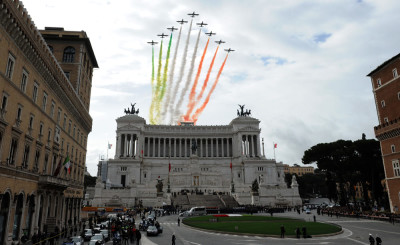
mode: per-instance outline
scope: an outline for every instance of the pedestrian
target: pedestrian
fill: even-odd
[[[381,245],[382,244],[382,240],[378,235],[377,233],[376,235],[376,239],[375,237],[376,243],[376,245]]]
[[[285,229],[283,225],[282,224],[280,229],[281,231],[281,236],[279,237],[284,238],[285,233]]]
[[[175,245],[175,242],[176,238],[175,233],[173,233],[172,238],[172,245]]]
[[[139,230],[137,228],[136,233],[136,239],[137,245],[139,245],[140,244],[141,234]]]
[[[299,227],[297,227],[295,231],[296,235],[296,238],[300,238],[300,234],[301,235]]]
[[[178,226],[180,226],[180,218],[178,216]]]
[[[369,239],[370,245],[374,245],[375,244],[375,240],[373,236],[371,235],[373,234],[369,234]]]
[[[302,227],[303,238],[307,238],[307,236],[306,227]]]
[[[314,214],[313,219],[315,223],[316,221],[316,216]]]

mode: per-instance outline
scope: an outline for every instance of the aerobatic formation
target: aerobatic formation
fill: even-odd
[[[207,41],[198,64],[196,64],[197,53],[201,36],[203,32],[202,28],[209,24],[202,22],[196,24],[199,28],[195,43],[193,52],[190,57],[189,47],[191,34],[193,27],[193,18],[199,15],[194,12],[188,14],[191,18],[190,22],[183,19],[178,21],[180,25],[178,36],[176,42],[173,42],[173,33],[179,29],[173,26],[166,29],[170,31],[170,36],[163,33],[156,35],[161,37],[158,54],[158,63],[155,59],[155,53],[154,46],[159,43],[152,41],[147,43],[152,44],[152,71],[151,76],[152,100],[149,115],[150,124],[179,124],[183,121],[196,123],[199,117],[207,105],[213,92],[216,87],[230,52],[235,51],[229,48],[224,50],[227,52],[215,78],[211,76],[220,45],[226,42],[220,40],[215,42],[217,46],[205,74],[204,82],[200,79],[204,64],[208,62],[205,57],[210,44],[210,39],[217,33],[211,32],[205,33],[208,37]],[[180,43],[182,36],[182,30],[185,23],[189,23],[189,26],[185,42],[182,46],[183,51],[180,50]],[[166,55],[163,51],[163,39],[169,36],[169,40]],[[170,55],[172,47],[174,48],[172,60],[170,64]],[[183,54],[178,59],[178,52]],[[187,104],[185,108],[184,104],[186,102],[185,98],[187,98]],[[178,69],[177,64],[181,65]],[[177,69],[177,75],[174,74]],[[186,64],[188,67],[186,71]],[[211,85],[209,87],[209,80]]]

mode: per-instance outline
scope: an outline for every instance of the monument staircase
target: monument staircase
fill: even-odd
[[[211,207],[223,208],[232,207],[236,207],[239,205],[237,201],[231,196],[227,195],[198,195],[194,194],[190,195],[191,194],[187,195],[178,195],[174,197],[173,196],[173,200],[174,206],[179,206],[183,209],[189,209],[192,207],[200,207],[198,206]]]

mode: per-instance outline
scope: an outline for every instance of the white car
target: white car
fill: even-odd
[[[105,243],[105,239],[103,234],[101,233],[97,233],[99,234],[95,234],[91,237],[91,241],[99,241],[103,244]]]
[[[307,208],[305,211],[306,214],[311,214],[311,210]]]
[[[80,236],[76,236],[71,238],[72,240],[75,244],[76,245],[84,245],[84,239]]]

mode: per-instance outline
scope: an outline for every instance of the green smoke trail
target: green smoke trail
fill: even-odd
[[[162,54],[163,40],[161,40],[159,56],[158,68],[157,75],[157,81],[155,91],[155,96],[153,97],[152,104],[154,103],[153,112],[154,114],[154,109],[156,109],[156,113],[157,111],[157,107],[158,99],[160,93],[161,83],[161,77],[162,59]],[[154,118],[154,123],[151,124],[156,124],[159,120],[159,113],[157,113],[156,114]]]
[[[161,84],[158,98],[155,99],[157,99],[156,110],[156,118],[159,119],[160,119],[160,117],[161,103],[165,94],[166,89],[167,85],[167,76],[169,60],[171,44],[172,40],[172,32],[170,36],[169,44],[167,52],[166,62],[164,66],[164,71]],[[160,123],[159,121],[156,123]]]
[[[154,112],[153,114],[154,106],[154,98],[155,94],[154,79],[154,46],[152,46],[152,74],[151,79],[152,97],[152,102],[150,107],[149,118],[151,124],[155,124],[154,119]]]

